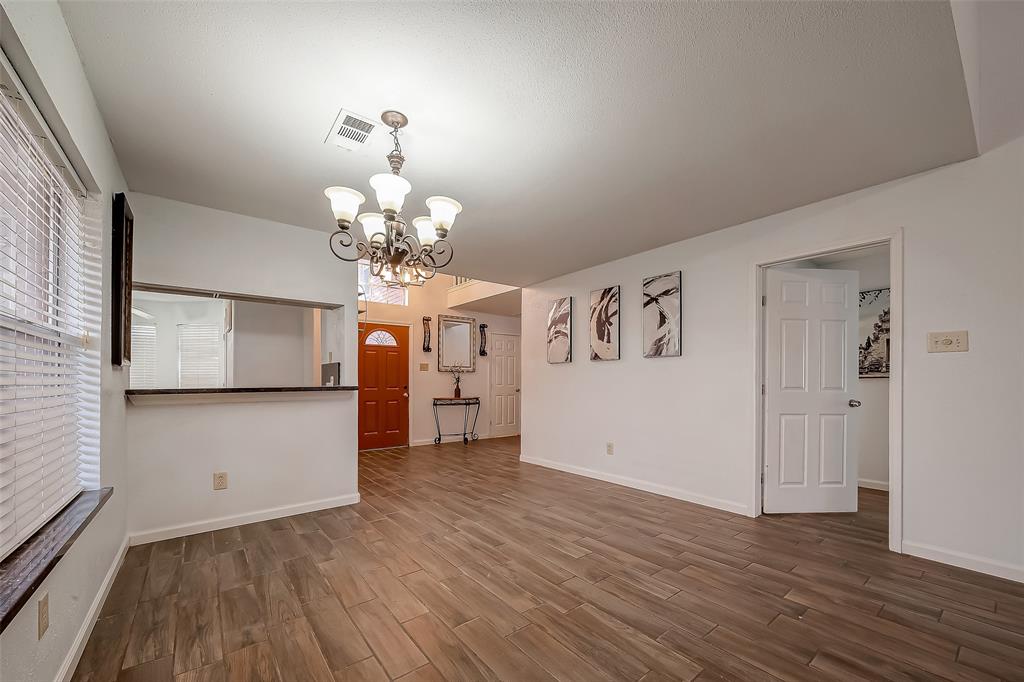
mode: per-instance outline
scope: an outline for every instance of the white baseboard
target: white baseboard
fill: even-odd
[[[889,485],[888,481],[882,481],[867,479],[859,479],[858,484],[859,487],[884,491],[889,491]]]
[[[617,475],[577,466],[540,458],[521,456],[520,460],[526,463],[533,464],[628,487],[730,512],[743,515],[750,515],[749,509],[747,505],[728,500],[706,496],[682,489],[632,478]]]
[[[346,495],[303,503],[260,510],[232,516],[215,518],[189,524],[138,531],[130,533],[129,542],[132,546],[204,532],[319,510],[358,503],[361,497],[358,493]]]
[[[943,548],[921,543],[916,543],[904,539],[902,545],[904,553],[930,560],[1024,583],[1024,565],[1014,564],[994,560],[976,555]]]
[[[125,558],[129,545],[129,538],[126,536],[103,580],[70,649],[55,678],[62,682],[69,682],[75,671],[96,623],[99,614]]]

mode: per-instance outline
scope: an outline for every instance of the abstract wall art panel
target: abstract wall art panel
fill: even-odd
[[[569,363],[572,359],[572,296],[552,300],[547,323],[547,363],[556,364]]]
[[[591,291],[589,328],[590,334],[591,360],[595,361],[620,360],[620,324],[619,311],[620,289],[619,285]]]
[[[681,355],[681,323],[682,315],[681,270],[660,275],[644,278],[642,293],[642,332],[644,357],[672,357]]]
[[[859,292],[859,336],[861,340],[859,347],[859,376],[864,377],[888,377],[890,365],[890,288],[885,288]]]

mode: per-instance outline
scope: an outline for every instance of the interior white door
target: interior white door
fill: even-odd
[[[518,336],[501,334],[489,334],[490,376],[490,400],[491,436],[508,436],[520,434],[520,340]]]
[[[765,455],[763,511],[767,513],[808,512],[848,512],[857,510],[858,463],[855,444],[857,433],[858,339],[859,273],[855,271],[771,268],[766,271],[765,328]]]

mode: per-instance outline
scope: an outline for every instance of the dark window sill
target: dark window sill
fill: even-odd
[[[112,487],[97,490],[83,491],[16,550],[0,563],[0,634],[5,629],[61,559],[114,492]]]

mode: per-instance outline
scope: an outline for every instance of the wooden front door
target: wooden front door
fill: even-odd
[[[408,444],[409,419],[408,384],[409,361],[408,350],[409,328],[403,326],[367,323],[361,331],[359,349],[359,450],[404,446]]]

